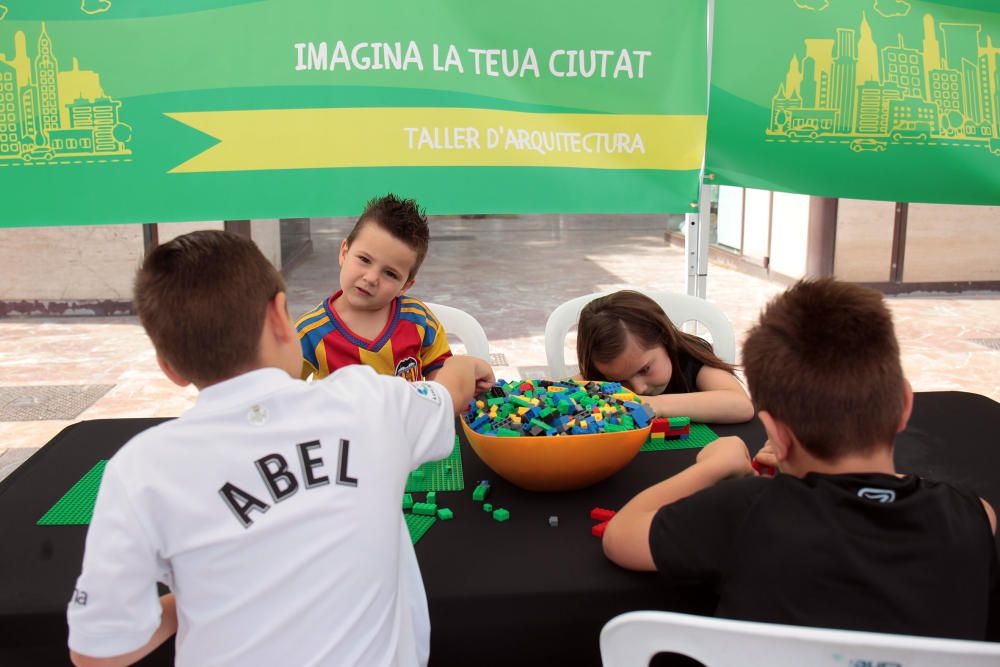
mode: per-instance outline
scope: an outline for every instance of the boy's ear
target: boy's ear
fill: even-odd
[[[342,242],[340,249],[338,261],[339,261],[339,266],[343,266],[349,246],[348,242],[345,238]]]
[[[788,427],[782,421],[775,419],[767,410],[763,410],[758,413],[759,418],[763,424],[767,433],[769,441],[779,462],[787,459],[791,448],[796,439]]]
[[[185,387],[191,383],[173,368],[170,363],[158,354],[156,356],[157,362],[161,370],[168,379],[175,384],[181,387]]]
[[[298,338],[295,327],[287,308],[287,296],[285,292],[279,292],[275,296],[268,304],[266,317],[269,321],[272,333],[278,342],[287,343],[289,339],[293,340],[297,342]]]
[[[411,288],[415,283],[415,278],[411,278],[405,283],[400,292],[400,294],[404,293],[405,292]]]
[[[897,432],[902,432],[906,427],[909,419],[912,413],[913,405],[913,392],[912,387],[908,380],[904,378],[903,397],[903,409],[900,422],[897,428]]]

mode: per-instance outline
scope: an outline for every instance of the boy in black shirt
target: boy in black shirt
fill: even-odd
[[[906,426],[912,407],[912,390],[903,376],[891,316],[878,292],[825,278],[798,283],[769,304],[744,344],[743,359],[750,391],[769,438],[757,460],[780,470],[774,479],[754,477],[747,448],[739,438],[720,438],[701,451],[694,466],[638,494],[611,520],[602,539],[606,556],[626,569],[656,570],[673,583],[711,583],[719,593],[718,616],[756,621],[894,633],[974,639],[985,638],[990,591],[996,577],[995,514],[986,501],[945,484],[896,473],[893,461],[893,437]],[[746,477],[718,485],[727,477]]]

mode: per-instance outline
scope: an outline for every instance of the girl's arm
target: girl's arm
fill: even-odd
[[[754,417],[754,408],[744,388],[732,373],[716,368],[703,365],[696,378],[697,392],[682,394],[670,394],[642,397],[643,401],[649,403],[654,409],[658,417],[673,417],[686,416],[697,422],[716,423],[736,423],[748,421]]]

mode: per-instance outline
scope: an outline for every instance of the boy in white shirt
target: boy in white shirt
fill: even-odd
[[[194,384],[201,390],[196,403],[186,414],[134,436],[107,464],[87,539],[83,567],[68,609],[70,655],[75,665],[127,665],[139,660],[176,632],[176,665],[425,665],[429,654],[429,623],[425,593],[400,506],[408,473],[422,463],[449,455],[454,442],[454,416],[476,392],[493,385],[493,372],[485,362],[469,357],[449,358],[434,382],[409,383],[354,364],[310,385],[297,379],[302,363],[297,334],[287,311],[283,279],[252,242],[227,232],[203,231],[181,236],[151,252],[136,275],[135,305],[165,374],[178,385]],[[173,592],[160,598],[156,583],[165,583]]]

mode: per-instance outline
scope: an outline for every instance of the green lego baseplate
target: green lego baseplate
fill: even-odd
[[[94,506],[103,475],[107,460],[100,460],[79,480],[37,521],[36,525],[54,526],[59,525],[88,525],[92,518]]]
[[[435,516],[426,516],[411,514],[404,514],[404,518],[411,537],[411,543],[415,545],[434,524],[437,520]]]
[[[456,436],[452,453],[447,458],[437,461],[433,461],[423,464],[409,475],[405,488],[405,492],[454,491],[464,491],[464,480],[459,437]]]
[[[641,452],[656,451],[665,451],[696,448],[702,448],[719,437],[711,428],[704,424],[691,422],[690,426],[689,437],[685,439],[673,439],[667,438],[660,440],[648,439],[640,450]]]
[[[36,525],[43,526],[72,525],[89,525],[107,461],[101,459],[82,477],[37,521]],[[436,517],[411,514],[403,514],[413,544],[417,543],[436,521]]]

